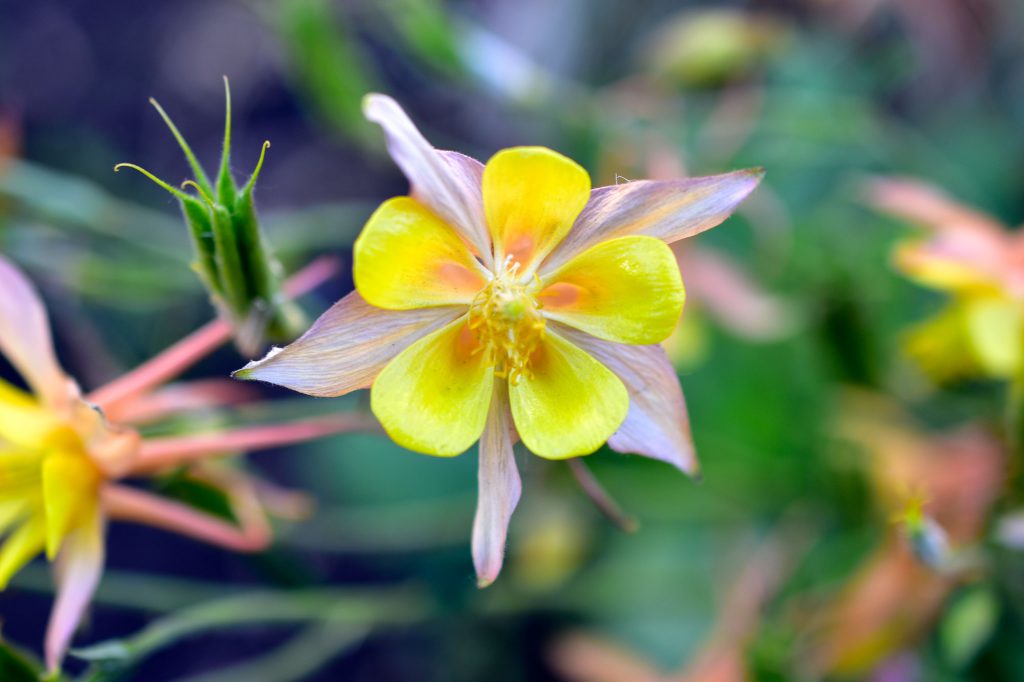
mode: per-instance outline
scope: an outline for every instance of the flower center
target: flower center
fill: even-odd
[[[545,322],[534,297],[524,286],[514,282],[515,268],[510,268],[490,281],[477,295],[471,305],[469,313],[469,327],[474,333],[480,345],[478,351],[486,354],[487,362],[492,365],[497,376],[507,378],[510,383],[516,384],[523,375],[530,377],[529,366],[533,354],[544,336]]]

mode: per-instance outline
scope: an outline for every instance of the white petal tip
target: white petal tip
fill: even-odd
[[[261,365],[271,359],[284,350],[282,347],[272,347],[262,359],[249,362],[242,368],[233,372],[230,377],[241,380],[256,380],[260,379],[258,371]]]
[[[364,116],[369,120],[375,122],[379,122],[384,112],[381,110],[387,108],[398,107],[397,102],[389,96],[379,93],[372,92],[364,95],[361,105]]]

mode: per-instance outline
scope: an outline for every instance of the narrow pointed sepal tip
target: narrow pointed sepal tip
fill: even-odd
[[[491,577],[481,576],[477,576],[477,585],[478,589],[483,589],[488,587],[492,585],[495,581],[497,576]]]
[[[253,373],[251,368],[246,367],[233,371],[230,375],[231,378],[235,379],[248,381],[254,379]]]

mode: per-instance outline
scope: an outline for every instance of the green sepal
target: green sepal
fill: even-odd
[[[253,196],[254,183],[250,181],[238,195],[235,205],[234,215],[240,251],[246,259],[251,296],[262,302],[265,310],[273,311],[266,325],[266,333],[271,339],[282,340],[293,338],[300,331],[305,322],[305,317],[297,305],[286,297],[281,289],[282,267],[271,251],[257,220]]]
[[[230,207],[234,202],[238,190],[230,171],[231,125],[231,99],[229,83],[226,75],[224,79],[225,91],[225,120],[221,159],[216,182],[216,188],[217,202],[223,206]]]
[[[223,206],[216,204],[211,206],[212,230],[215,249],[215,260],[219,276],[219,283],[226,303],[236,321],[243,320],[247,315],[249,304],[248,289],[246,283],[246,277],[231,215]]]
[[[186,200],[179,200],[183,216],[189,229],[189,233],[196,257],[194,268],[213,296],[222,297],[223,293],[219,283],[218,270],[215,258],[215,245],[211,221],[210,208],[197,199],[190,198]]]

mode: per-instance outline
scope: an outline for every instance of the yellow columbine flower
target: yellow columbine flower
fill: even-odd
[[[1020,374],[1024,357],[1024,240],[1020,233],[1008,230],[993,218],[956,202],[937,189],[913,180],[879,180],[871,185],[870,199],[877,208],[928,228],[931,233],[900,243],[894,253],[894,263],[899,270],[919,284],[949,294],[952,300],[939,314],[913,327],[905,338],[907,351],[930,377],[939,381],[980,376],[1012,379]]]
[[[384,126],[392,156],[411,181],[412,196],[389,199],[372,215],[355,245],[355,291],[326,312],[300,340],[239,371],[238,376],[272,382],[315,396],[335,396],[371,385],[371,407],[389,435],[405,448],[440,456],[458,455],[480,440],[480,499],[473,534],[473,555],[481,585],[492,582],[501,568],[508,522],[520,494],[520,480],[512,454],[517,437],[533,453],[553,460],[589,454],[606,442],[615,449],[661,459],[691,473],[696,468],[679,381],[659,344],[673,330],[683,307],[684,291],[674,256],[666,244],[718,225],[756,186],[763,174],[758,170],[677,181],[640,181],[592,190],[588,174],[572,160],[543,147],[520,147],[498,151],[485,166],[468,157],[431,148],[393,99],[370,94],[363,105],[367,118]]]
[[[58,572],[59,592],[47,636],[47,658],[51,668],[56,666],[98,581],[103,565],[103,519],[98,498],[103,469],[117,470],[134,451],[139,441],[136,432],[110,427],[100,415],[81,400],[76,384],[64,374],[54,355],[45,309],[30,284],[13,266],[0,257],[0,351],[20,373],[33,393],[25,392],[0,379],[0,531],[5,535],[0,551],[0,589],[4,588],[12,576],[41,550],[61,564]]]
[[[0,379],[0,556],[0,590],[4,589],[13,575],[40,552],[57,562],[57,596],[46,635],[45,656],[49,669],[56,670],[99,581],[104,561],[104,526],[107,519],[131,520],[159,527],[239,551],[256,551],[267,546],[271,533],[252,484],[240,474],[218,485],[231,503],[238,525],[120,483],[120,478],[150,474],[232,452],[284,445],[365,426],[367,421],[352,413],[331,418],[189,436],[142,439],[134,428],[119,425],[155,419],[187,408],[218,405],[226,399],[201,383],[158,390],[166,382],[230,338],[230,326],[215,321],[138,368],[84,397],[57,362],[44,305],[29,281],[10,263],[0,256],[0,351],[26,381],[28,392]],[[303,287],[323,279],[316,272]]]

